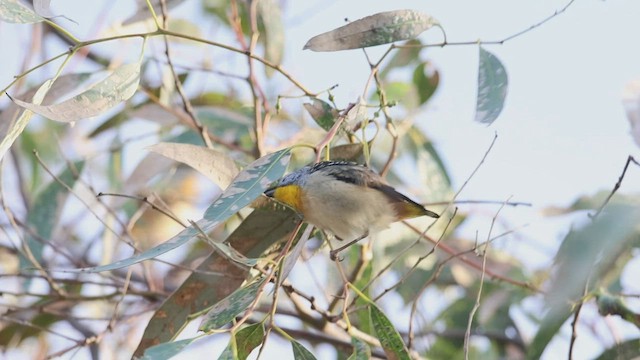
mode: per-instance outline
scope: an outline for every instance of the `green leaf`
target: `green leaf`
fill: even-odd
[[[239,287],[248,274],[248,269],[237,266],[215,252],[210,254],[170,297],[166,299],[148,323],[141,341],[135,352],[135,356],[140,356],[145,349],[155,344],[168,341],[179,333],[182,328],[189,322],[190,314],[202,311],[230,294]],[[300,221],[294,210],[284,207],[265,206],[257,208],[248,216],[228,238],[227,242],[245,256],[258,257],[266,250],[292,232]]]
[[[200,338],[201,337],[196,337],[177,341],[164,343],[157,345],[151,347],[146,350],[140,360],[167,360],[171,358],[181,352],[184,348]]]
[[[302,345],[293,339],[291,342],[293,351],[294,359],[297,360],[315,360],[316,358],[313,354]]]
[[[120,103],[129,99],[136,92],[140,78],[140,62],[136,63],[123,65],[114,70],[110,75],[83,92],[67,100],[57,104],[49,105],[40,105],[37,103],[29,103],[16,99],[12,99],[16,104],[52,120],[63,122],[71,122],[99,115],[112,108]]]
[[[433,201],[443,200],[449,197],[452,193],[451,180],[443,160],[431,141],[416,127],[413,127],[408,130],[406,138],[407,140],[407,145],[411,150],[408,152],[415,156],[415,162],[418,166],[418,172],[420,180],[424,182],[425,197]]]
[[[216,330],[232,321],[236,316],[246,310],[256,299],[258,292],[262,289],[266,278],[260,280],[238,289],[228,296],[217,303],[211,308],[202,321],[199,327],[200,331],[208,332],[212,330]]]
[[[261,195],[268,186],[284,174],[290,155],[290,149],[285,149],[265,156],[255,161],[238,174],[232,183],[206,211],[203,218],[196,223],[197,227],[193,225],[185,229],[167,241],[148,250],[125,259],[106,265],[88,268],[59,270],[69,272],[86,272],[93,273],[113,270],[129,266],[158,256],[176,248],[201,235],[201,231],[206,233],[222,223]],[[232,257],[226,251],[225,245],[218,244],[217,249]]]
[[[217,360],[238,360],[239,358],[237,354],[237,347],[235,342],[233,338],[231,338],[228,345],[220,355]]]
[[[637,359],[640,355],[640,339],[636,338],[617,344],[601,353],[595,360],[618,360]]]
[[[19,23],[23,24],[40,22],[45,20],[45,19],[26,6],[22,4],[19,0],[0,0],[0,20],[11,23]]]
[[[425,70],[431,70],[427,67],[431,64],[428,62],[423,62],[416,67],[413,74],[413,82],[417,89],[419,100],[421,105],[427,102],[435,92],[439,83],[439,73],[435,70],[430,74],[426,74]]]
[[[380,78],[385,79],[389,72],[395,69],[404,67],[420,60],[419,56],[422,49],[422,44],[420,40],[416,39],[412,39],[403,44],[403,45],[407,47],[398,48],[394,49],[394,53],[390,60],[383,67],[380,72]]]
[[[30,211],[27,216],[27,222],[29,227],[34,230],[38,238],[28,233],[26,239],[26,245],[28,246],[36,261],[40,262],[42,259],[42,254],[44,246],[42,242],[50,240],[53,230],[60,218],[61,214],[61,210],[64,205],[69,194],[66,187],[59,182],[66,184],[69,188],[73,188],[76,181],[84,166],[84,162],[80,161],[72,164],[69,168],[65,169],[62,173],[57,175],[58,180],[53,180],[35,199]],[[28,260],[21,256],[20,259],[20,269],[33,266]]]
[[[364,342],[352,336],[351,341],[354,349],[352,353],[347,360],[367,360],[371,358],[371,350],[368,345]]]
[[[251,352],[261,344],[263,340],[264,334],[264,325],[261,321],[260,323],[253,324],[243,328],[235,334],[235,336],[237,347],[237,355],[239,359],[243,360],[247,358]]]
[[[338,28],[311,38],[303,48],[315,51],[335,51],[369,47],[404,40],[412,39],[439,23],[429,15],[413,10],[396,10],[376,14],[360,19]]]
[[[385,353],[389,359],[398,360],[411,360],[407,349],[400,335],[391,322],[379,308],[375,304],[371,303],[370,306],[370,317],[377,336]]]
[[[337,110],[335,109],[329,104],[317,98],[312,98],[313,103],[308,103],[302,104],[305,108],[320,127],[327,131],[331,129],[334,124],[338,114]]]
[[[483,48],[479,46],[479,59],[478,82],[477,99],[475,121],[488,125],[494,122],[501,112],[503,108],[508,88],[508,76],[505,68],[497,57]]]

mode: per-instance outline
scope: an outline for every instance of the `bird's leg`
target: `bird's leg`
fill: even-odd
[[[337,258],[337,254],[348,247],[367,237],[369,234],[368,230],[361,236],[338,248],[330,251],[330,259],[334,262]]]

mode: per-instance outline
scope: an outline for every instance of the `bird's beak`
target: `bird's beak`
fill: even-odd
[[[271,188],[270,188],[265,191],[264,194],[269,197],[273,197],[275,194],[275,187]]]

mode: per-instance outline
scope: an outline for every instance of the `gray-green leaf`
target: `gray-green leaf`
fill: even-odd
[[[121,66],[116,69],[107,77],[101,81],[95,84],[85,91],[69,99],[58,104],[48,105],[40,105],[36,103],[29,103],[16,99],[12,99],[15,103],[23,107],[52,120],[63,122],[71,122],[96,116],[112,108],[121,102],[128,100],[136,92],[140,78],[140,63],[134,63]]]
[[[125,259],[106,265],[88,268],[59,270],[69,272],[100,272],[113,270],[129,266],[148,259],[154,258],[178,247],[197,237],[202,232],[206,233],[225,221],[241,209],[248,205],[255,199],[273,182],[282,176],[288,163],[291,150],[287,148],[265,156],[255,161],[237,175],[233,182],[223,193],[206,211],[203,219],[196,222],[197,226],[190,226],[166,242],[148,250]],[[218,250],[222,250],[223,245],[219,244]],[[225,251],[220,251],[227,255]],[[231,260],[237,261],[232,257]]]
[[[407,349],[400,335],[391,322],[379,308],[374,304],[370,304],[370,315],[373,327],[378,338],[385,353],[389,359],[410,360],[410,357]]]
[[[199,330],[206,332],[217,329],[229,323],[239,314],[246,310],[256,299],[258,291],[263,287],[265,278],[238,289],[231,294],[214,305],[206,315],[199,326]]]
[[[144,353],[143,357],[140,358],[140,360],[167,360],[171,358],[181,352],[184,348],[200,338],[201,337],[195,337],[193,338],[187,339],[171,342],[164,343],[148,348]]]
[[[479,61],[478,82],[477,99],[475,121],[488,125],[494,122],[502,111],[508,88],[508,76],[505,68],[497,57],[483,48],[479,46]]]
[[[347,360],[367,360],[371,358],[371,350],[368,345],[364,342],[352,336],[351,341],[353,348],[353,352]]]
[[[314,98],[312,103],[307,103],[303,104],[304,108],[308,111],[311,116],[320,127],[327,131],[331,129],[335,122],[335,120],[338,116],[338,111],[329,104],[319,99]]]
[[[19,0],[0,0],[0,20],[11,23],[19,23],[23,24],[34,23],[44,21],[43,17],[37,14],[32,10],[26,6],[22,4]]]
[[[412,39],[416,37],[426,30],[439,23],[429,15],[413,10],[397,10],[384,12],[365,17],[333,30],[313,37],[307,42],[304,48],[316,51],[335,51],[368,47],[395,42],[396,41]]]
[[[243,360],[247,358],[252,351],[262,343],[264,335],[264,323],[257,323],[248,326],[242,329],[235,334],[236,343],[237,347],[237,355],[239,359]]]

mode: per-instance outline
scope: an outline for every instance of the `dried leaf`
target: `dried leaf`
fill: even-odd
[[[413,39],[439,22],[429,15],[413,10],[394,10],[396,11],[383,12],[360,19],[346,25],[311,38],[303,48],[315,51],[335,51],[369,47],[404,40]]]

